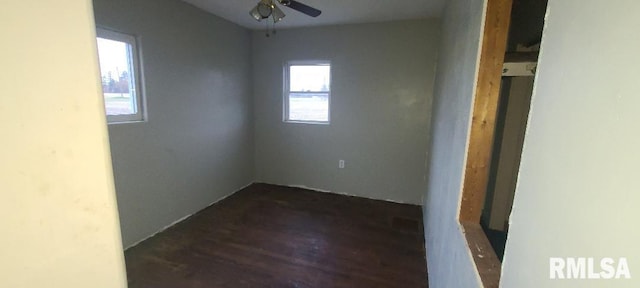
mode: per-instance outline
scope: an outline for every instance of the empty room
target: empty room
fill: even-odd
[[[0,12],[0,60],[0,127],[3,137],[0,166],[4,236],[0,238],[0,287],[156,287],[638,287],[640,231],[634,228],[639,197],[635,180],[640,147],[639,80],[640,18],[636,17],[640,2],[629,0],[416,0],[412,1],[254,0],[101,0],[41,1],[7,0]]]
[[[433,18],[386,21],[368,15],[373,23],[342,23],[349,19],[333,20],[310,16],[280,4],[268,3],[288,15],[275,23],[275,14],[258,21],[249,14],[251,8],[262,9],[265,2],[247,3],[229,2],[229,18],[243,25],[239,25],[202,9],[226,3],[166,1],[93,1],[114,175],[130,287],[264,287],[393,286],[421,287],[426,284],[421,198],[426,186],[426,152],[440,23]],[[133,36],[138,59],[122,59],[121,63],[133,62],[134,80],[121,78],[127,67],[117,64],[117,42],[126,43],[126,35]],[[123,97],[127,83],[138,83],[135,96]],[[142,121],[119,120],[118,116],[140,114]],[[422,8],[412,4],[433,16],[440,6]],[[335,18],[338,12],[321,11]]]

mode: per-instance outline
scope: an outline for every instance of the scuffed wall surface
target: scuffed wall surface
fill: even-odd
[[[4,39],[0,49],[0,138],[0,228],[0,287],[13,288],[56,287],[75,288],[126,288],[127,284],[111,165],[103,98],[101,92],[91,0],[57,1],[35,1],[13,0],[3,1],[0,10],[0,37]]]

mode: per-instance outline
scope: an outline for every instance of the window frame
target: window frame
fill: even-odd
[[[308,124],[329,125],[331,121],[331,108],[332,76],[332,72],[331,61],[327,60],[297,60],[285,62],[283,76],[284,74],[283,103],[283,122],[288,123]],[[290,119],[289,100],[291,93],[300,94],[327,94],[327,121],[305,120],[294,120]],[[321,91],[291,91],[290,86],[290,70],[292,66],[329,66],[329,89],[327,92]]]
[[[130,67],[131,71],[133,75],[132,79],[133,83],[132,88],[135,96],[134,98],[136,110],[136,114],[120,115],[107,115],[105,102],[105,114],[107,117],[107,124],[114,124],[138,122],[144,122],[147,120],[146,107],[146,102],[144,90],[141,54],[138,43],[137,37],[133,35],[124,33],[101,27],[96,27],[96,42],[98,37],[99,38],[122,42],[130,45]],[[100,72],[100,81],[102,84],[102,76]],[[102,94],[104,102],[104,91]],[[100,65],[99,58],[97,63]]]

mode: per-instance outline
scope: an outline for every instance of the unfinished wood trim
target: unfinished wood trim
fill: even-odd
[[[465,237],[479,274],[484,288],[495,288],[499,287],[500,276],[501,272],[501,264],[495,252],[481,227],[478,223],[462,222],[461,223]]]
[[[484,203],[489,172],[495,127],[496,114],[498,105],[501,82],[501,76],[507,42],[511,14],[512,0],[488,0],[479,66],[479,72],[470,130],[470,135],[464,179],[462,199],[460,214],[460,221],[465,221],[473,223],[479,223]]]

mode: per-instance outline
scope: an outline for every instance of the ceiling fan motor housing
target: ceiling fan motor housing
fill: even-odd
[[[255,20],[260,21],[263,19],[266,19],[273,15],[274,23],[283,19],[286,15],[278,8],[273,0],[260,0],[258,3],[249,13]],[[320,15],[321,11],[312,7],[306,5],[294,0],[275,0],[282,5],[290,8],[312,17],[316,17]]]

